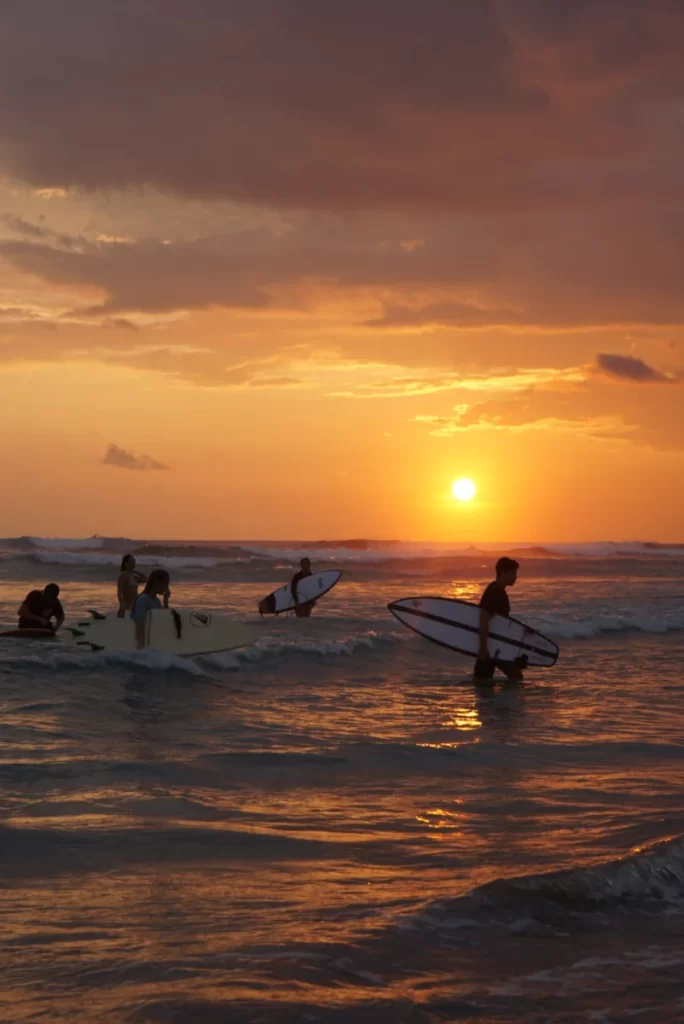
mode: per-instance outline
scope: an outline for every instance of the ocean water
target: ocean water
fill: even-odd
[[[419,546],[139,543],[128,540],[50,541],[24,538],[0,541],[0,622],[10,625],[28,588],[57,579],[69,617],[113,607],[116,570],[123,550],[137,549],[142,567],[164,563],[172,572],[173,603],[256,620],[256,601],[286,579],[305,549],[318,568],[338,566],[345,575],[309,620],[264,619],[262,640],[252,649],[187,662],[149,651],[134,655],[71,653],[52,643],[0,640],[0,1021],[130,1024],[337,1022],[656,1022],[684,1021],[684,549],[634,544],[523,549],[519,582],[511,594],[514,614],[557,639],[562,653],[555,668],[528,670],[524,686],[477,690],[467,674],[471,663],[404,630],[386,611],[388,601],[418,593],[476,599],[490,577],[494,552]]]

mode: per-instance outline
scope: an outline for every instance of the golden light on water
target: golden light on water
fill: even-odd
[[[454,481],[452,485],[452,496],[457,500],[466,502],[472,500],[476,493],[477,489],[475,484],[470,478],[461,478]]]

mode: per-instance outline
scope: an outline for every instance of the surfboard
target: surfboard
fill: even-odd
[[[477,657],[480,643],[479,638],[480,609],[477,605],[457,599],[434,597],[404,598],[388,605],[389,610],[400,622],[420,635],[442,646],[471,657]],[[523,657],[529,666],[551,666],[555,664],[559,653],[558,646],[552,641],[517,619],[495,616],[490,620],[488,647],[491,659],[514,662]]]
[[[297,588],[297,596],[300,604],[317,600],[332,589],[340,579],[342,572],[338,570],[326,570],[320,573],[314,574],[299,581]],[[275,591],[259,602],[259,609],[261,614],[279,614],[295,607],[295,603],[291,591],[291,587],[289,583]]]
[[[16,628],[0,632],[0,638],[28,639],[33,640],[58,640],[57,634],[52,630],[37,628]]]
[[[187,610],[155,609],[148,616],[146,623],[146,647],[183,657],[191,657],[237,649],[254,643],[260,638],[257,630],[241,623],[209,612]],[[63,628],[59,635],[69,646],[88,651],[137,651],[134,621],[129,618],[119,618],[116,613],[106,614],[91,612],[91,616]]]

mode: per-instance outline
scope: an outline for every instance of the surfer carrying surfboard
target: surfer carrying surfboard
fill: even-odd
[[[146,646],[146,626],[149,613],[155,609],[168,608],[170,595],[170,577],[168,571],[161,569],[155,569],[150,574],[142,594],[138,595],[131,613],[131,618],[135,624],[136,642],[137,648],[141,649]]]
[[[120,573],[117,582],[117,594],[119,605],[117,614],[119,618],[123,618],[132,611],[138,596],[138,586],[146,582],[147,577],[136,569],[136,560],[133,554],[127,554],[122,558]]]
[[[300,560],[300,570],[293,576],[290,586],[292,597],[294,601],[294,609],[296,617],[309,617],[315,605],[315,601],[300,602],[297,590],[298,584],[304,579],[312,576],[311,562],[309,558],[305,557]]]
[[[513,661],[503,661],[492,658],[488,647],[489,627],[491,619],[497,615],[509,618],[511,609],[507,589],[516,583],[519,566],[519,562],[507,557],[501,557],[496,564],[496,580],[489,584],[485,590],[479,603],[480,611],[479,633],[480,641],[478,654],[474,669],[475,679],[479,682],[491,681],[497,668],[511,681],[520,682],[523,678],[521,667]]]

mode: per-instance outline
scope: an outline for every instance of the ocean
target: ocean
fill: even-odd
[[[502,1022],[639,1024],[684,1022],[684,547],[641,544],[507,546],[521,561],[520,579],[511,593],[513,613],[558,641],[562,652],[555,668],[528,670],[524,686],[477,690],[468,675],[471,663],[404,630],[386,609],[388,601],[424,593],[476,600],[491,576],[496,549],[350,542],[317,544],[136,542],[129,539],[51,540],[17,538],[0,541],[0,623],[15,625],[17,607],[30,588],[58,581],[69,622],[89,609],[113,610],[120,555],[135,550],[141,569],[163,564],[172,574],[172,604],[215,611],[257,622],[256,601],[289,578],[299,557],[310,554],[315,569],[341,568],[344,576],[308,620],[264,619],[262,640],[242,651],[185,661],[149,651],[131,655],[70,652],[53,643],[0,639],[0,1021],[82,1024],[212,1024]]]

